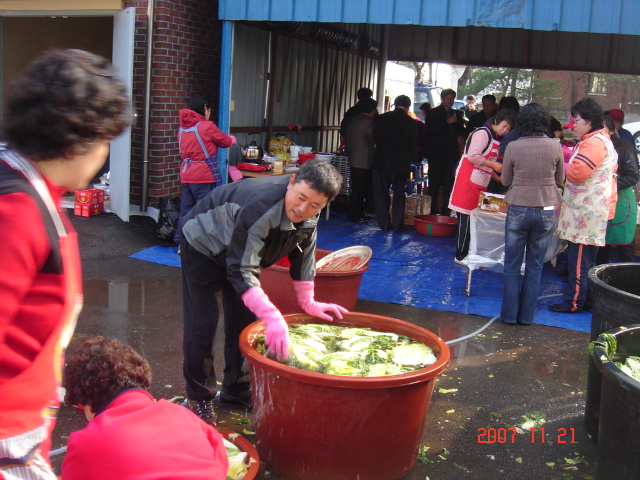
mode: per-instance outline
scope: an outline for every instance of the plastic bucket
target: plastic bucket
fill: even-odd
[[[256,322],[245,328],[240,337],[240,349],[250,365],[256,444],[261,460],[286,480],[354,480],[394,480],[405,476],[415,465],[436,377],[449,364],[449,350],[445,343],[434,334],[417,326],[397,319],[360,313],[350,313],[341,321],[335,320],[334,324],[367,327],[409,336],[430,346],[438,356],[436,363],[418,371],[387,377],[351,377],[327,375],[293,368],[271,360],[256,352],[253,346],[258,335],[264,332],[264,323]],[[317,323],[323,321],[304,314],[284,316],[287,323]]]
[[[363,273],[369,269],[368,264],[356,270],[345,272],[317,272],[314,281],[315,286],[314,297],[316,301],[328,303],[335,303],[349,310],[353,310],[356,304]],[[264,291],[275,306],[284,314],[301,312],[295,293],[290,275],[288,266],[275,264],[265,269],[261,269],[260,282]],[[316,261],[327,255],[332,251],[321,249],[316,249]]]
[[[590,341],[596,340],[599,335],[617,327],[624,327],[639,323],[640,315],[640,264],[625,263],[599,265],[591,269],[589,273],[589,280],[593,286],[593,305]],[[585,410],[585,423],[587,432],[598,442],[598,431],[602,375],[596,367],[591,356],[589,360],[587,386],[587,396]]]
[[[601,394],[596,476],[597,480],[639,479],[640,471],[640,410],[640,383],[617,368],[609,358],[604,347],[595,346],[592,357],[596,366],[602,374],[602,389]],[[629,328],[621,328],[606,332],[616,336],[618,345],[616,352],[625,355],[640,356],[640,324]]]

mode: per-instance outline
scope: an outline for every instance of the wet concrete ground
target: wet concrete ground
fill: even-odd
[[[408,480],[498,479],[513,480],[587,479],[595,477],[596,448],[585,432],[583,417],[586,391],[588,334],[546,326],[508,326],[497,321],[476,337],[453,347],[451,364],[437,380],[417,463],[404,478]],[[153,237],[155,222],[145,217],[133,217],[128,224],[109,214],[91,218],[71,217],[79,235],[83,265],[85,303],[69,351],[73,351],[86,338],[97,335],[115,338],[128,343],[149,360],[154,375],[151,392],[157,399],[184,395],[181,346],[182,330],[180,269],[129,258],[131,253],[161,243]],[[359,301],[355,310],[401,319],[422,326],[448,340],[472,333],[486,323],[489,318],[369,301]],[[250,411],[217,403],[219,426],[237,431],[253,441]],[[53,449],[65,446],[69,433],[85,426],[87,421],[76,410],[62,406],[54,433]],[[541,412],[546,422],[531,432],[526,420],[534,412]],[[272,480],[281,478],[263,465],[257,479]],[[63,455],[58,455],[51,460],[58,475]],[[219,334],[215,350],[221,352],[222,338]]]

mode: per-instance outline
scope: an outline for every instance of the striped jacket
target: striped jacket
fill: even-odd
[[[251,287],[259,286],[260,267],[266,268],[287,255],[291,264],[290,273],[293,280],[313,280],[315,276],[316,230],[319,214],[296,225],[287,218],[284,207],[284,200],[290,175],[244,179],[215,189],[196,204],[184,219],[182,233],[189,244],[199,252],[210,257],[222,268],[226,269],[227,276],[237,293],[241,295]]]

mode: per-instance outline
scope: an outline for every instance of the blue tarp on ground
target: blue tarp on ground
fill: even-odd
[[[363,299],[438,310],[492,317],[499,314],[502,300],[502,273],[484,270],[475,270],[472,275],[471,294],[468,298],[465,293],[467,268],[454,263],[455,239],[424,236],[419,234],[411,227],[401,233],[382,231],[371,221],[369,225],[348,222],[344,215],[332,212],[330,220],[321,219],[318,231],[318,247],[333,251],[355,245],[368,245],[373,252],[368,271],[364,274],[358,298]],[[539,300],[534,323],[586,332],[590,332],[591,314],[587,312],[575,314],[562,314],[549,311],[547,306],[561,300],[557,297]],[[156,246],[130,255],[135,258],[171,266],[180,267],[180,262],[175,247]],[[555,274],[549,263],[544,266],[540,296],[562,293],[567,281]]]

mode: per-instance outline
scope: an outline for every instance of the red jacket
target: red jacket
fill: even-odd
[[[204,161],[206,157],[200,144],[197,139],[195,132],[179,132],[178,139],[182,161],[180,171],[180,177],[181,183],[214,183],[214,177],[209,167]],[[221,131],[213,121],[209,121],[196,112],[188,109],[183,109],[179,111],[181,129],[188,129],[197,125],[198,132],[210,157],[216,156],[218,147],[227,148],[233,144],[232,137]],[[192,161],[185,162],[186,158]]]
[[[163,400],[155,401],[147,391],[135,389],[124,392],[115,399],[82,430],[72,433],[69,438],[68,449],[62,465],[62,480],[148,480],[191,479],[224,480],[228,469],[228,461],[221,435],[211,426],[207,424],[186,408]]]
[[[59,391],[64,350],[72,334],[82,298],[79,255],[76,234],[65,215],[55,210],[61,191],[44,178],[45,186],[55,203],[50,213],[24,176],[9,167],[0,159],[0,223],[2,230],[0,237],[0,445],[5,457],[19,459],[28,451],[42,443],[42,456],[47,459],[50,441],[49,436],[55,422],[55,413],[59,403]],[[28,433],[30,437],[19,444],[13,441],[18,435]]]

